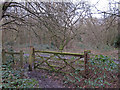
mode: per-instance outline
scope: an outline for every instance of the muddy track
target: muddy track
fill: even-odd
[[[42,71],[44,70],[38,70],[28,71],[28,69],[26,73],[25,71],[26,76],[30,79],[34,78],[35,79],[39,82],[39,87],[42,88],[64,88],[64,87],[60,81],[54,79],[54,77],[49,77],[49,75],[47,75],[47,72]],[[27,69],[28,65],[29,64],[25,65],[24,69]]]
[[[58,82],[59,81],[54,81],[54,80],[47,76],[43,73],[39,71],[34,71],[36,70],[32,71],[29,71],[28,73],[28,77],[31,78],[35,78],[38,82],[39,80],[39,87],[42,88],[63,88],[63,85]]]

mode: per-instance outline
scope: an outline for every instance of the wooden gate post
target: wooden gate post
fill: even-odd
[[[87,74],[87,51],[84,51],[84,73],[86,77]]]
[[[13,63],[15,64],[14,58],[14,54],[11,54],[13,59]]]
[[[23,67],[23,50],[20,50],[20,65],[22,69]]]
[[[2,49],[2,61],[4,65],[6,62],[6,60],[5,49]]]
[[[33,59],[33,50],[34,50],[32,46],[30,46],[30,50],[29,59],[29,71],[32,71],[32,67]]]
[[[35,48],[33,48],[33,55],[32,53],[33,58],[34,70],[35,68]]]
[[[92,52],[88,50],[89,51],[84,51],[84,63],[85,67],[84,65],[85,73],[86,78],[87,77],[89,68],[88,61],[90,57],[89,54],[90,53]]]

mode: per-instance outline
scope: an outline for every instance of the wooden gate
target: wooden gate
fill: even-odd
[[[90,51],[84,51],[84,53],[83,54],[75,53],[62,52],[50,51],[44,51],[36,50],[32,47],[30,47],[29,65],[29,69],[31,72],[33,68],[32,69],[32,64],[35,64],[33,65],[34,67],[34,69],[41,69],[48,70],[56,72],[69,73],[75,70],[84,71],[85,74],[87,74],[88,70],[88,61],[90,57],[89,55]]]

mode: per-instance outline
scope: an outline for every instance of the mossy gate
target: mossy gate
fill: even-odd
[[[84,51],[84,53],[83,54],[77,53],[60,52],[52,51],[45,51],[35,50],[34,47],[30,47],[29,62],[29,70],[32,71],[32,69],[40,69],[48,70],[56,72],[67,73],[69,73],[73,71],[78,70],[82,72],[84,72],[85,75],[89,74],[88,73],[89,64],[88,61],[90,57],[90,51],[88,50],[89,51]],[[6,54],[8,54],[12,56],[14,60],[14,56],[16,55],[19,55],[20,59],[20,66],[23,67],[23,58],[24,58],[23,56],[24,54],[22,50],[19,52],[8,52],[3,49],[2,51],[2,55],[3,65],[6,61]],[[82,60],[80,59],[83,58]],[[32,67],[33,65],[33,68]]]
[[[75,70],[79,70],[84,72],[85,75],[89,74],[88,73],[88,67],[89,69],[88,65],[89,65],[88,61],[90,57],[90,51],[88,50],[89,51],[84,51],[84,53],[83,54],[75,53],[62,52],[50,51],[45,51],[35,50],[35,48],[34,47],[30,47],[29,63],[29,70],[32,71],[32,69],[41,69],[48,70],[56,72],[67,73],[69,73]],[[83,58],[82,60],[80,59]]]

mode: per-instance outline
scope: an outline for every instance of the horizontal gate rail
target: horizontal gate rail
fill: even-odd
[[[55,54],[66,55],[73,56],[77,56],[83,58],[84,56],[84,54],[74,53],[62,52],[50,51],[45,51],[35,50],[35,54],[37,52],[42,53]]]

